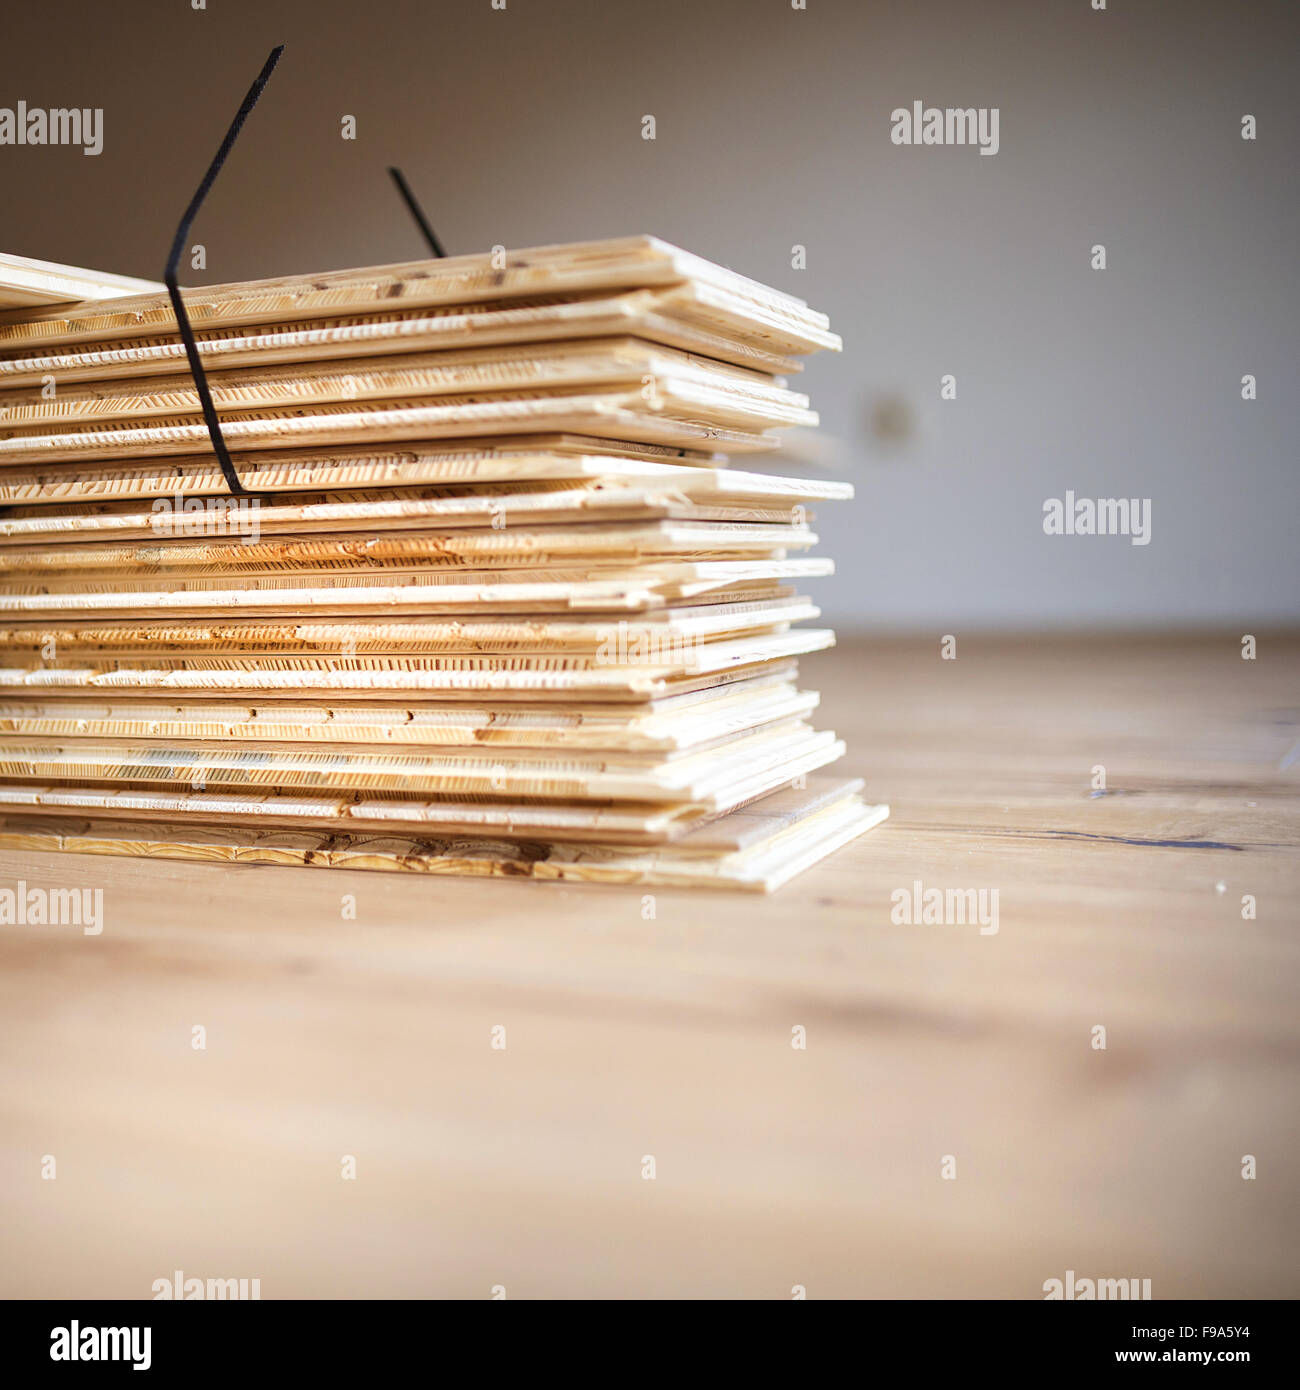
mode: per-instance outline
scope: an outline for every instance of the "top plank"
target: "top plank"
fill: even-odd
[[[230,284],[185,291],[185,303],[195,330],[425,306],[544,297],[690,284],[705,294],[708,313],[720,322],[761,320],[831,349],[839,346],[826,316],[809,308],[805,302],[691,254],[649,235],[473,255]],[[174,313],[164,291],[123,297],[110,305],[88,302],[48,309],[18,309],[0,313],[0,350],[11,350],[35,343],[62,343],[137,336],[175,329]]]
[[[163,291],[163,286],[155,282],[108,274],[0,252],[0,309],[29,308],[82,301],[95,301],[130,296],[155,295]]]

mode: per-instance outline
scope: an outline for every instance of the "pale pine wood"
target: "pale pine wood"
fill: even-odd
[[[264,1296],[490,1296],[708,1296],[882,1296],[1041,1297],[1044,1279],[1078,1274],[1151,1278],[1154,1295],[1296,1297],[1294,1096],[1300,1059],[1296,743],[1300,642],[1261,635],[1257,661],[1241,661],[1238,633],[1200,639],[1009,643],[960,636],[958,660],[941,661],[938,641],[846,647],[806,662],[869,798],[893,803],[892,819],[768,899],[658,889],[654,920],[643,918],[644,889],[0,853],[0,884],[103,886],[106,930],[0,927],[0,1106],[5,1114],[2,1293],[145,1298],[163,1274],[260,1276]],[[891,892],[918,879],[935,886],[1000,888],[1000,932],[890,924]],[[341,1155],[357,1156],[357,1182],[339,1180]],[[45,1153],[58,1156],[58,1181],[39,1180]],[[957,1181],[940,1180],[942,1155],[957,1156]],[[1106,766],[1107,794],[1093,796],[1092,767]],[[1245,1153],[1257,1155],[1258,1180],[1239,1177]],[[1244,893],[1256,895],[1258,920],[1241,920]],[[1097,1023],[1108,1027],[1107,1051],[1089,1046]],[[190,1048],[193,1025],[207,1028],[207,1051]],[[807,1050],[789,1047],[793,1026],[807,1028]],[[639,1176],[646,1153],[658,1160],[654,1183]],[[493,1026],[507,1028],[506,1051],[490,1048]],[[356,921],[342,917],[342,894],[355,894]]]
[[[384,834],[344,835],[304,831],[243,830],[233,826],[193,827],[136,822],[66,821],[56,817],[0,820],[0,850],[51,851],[303,868],[362,869],[408,874],[530,877],[538,880],[712,888],[770,892],[888,817],[887,806],[865,806],[855,793],[862,783],[856,779],[808,778],[803,789],[786,788],[686,834],[675,844],[641,849],[598,844],[470,839],[418,839]]]
[[[794,690],[790,671],[776,671],[717,691],[710,689],[648,705],[567,707],[530,702],[524,710],[503,705],[464,706],[428,705],[261,703],[255,707],[230,703],[157,704],[150,701],[0,700],[0,734],[32,738],[75,736],[83,738],[221,739],[272,746],[293,743],[309,746],[356,742],[377,746],[508,747],[517,752],[564,748],[657,754],[679,752],[758,725],[811,714],[819,699],[818,693]]]
[[[58,264],[7,253],[0,253],[0,309],[28,308],[79,301],[94,301],[163,292],[164,287],[159,283]]]
[[[779,426],[806,409],[809,399],[758,373],[625,338],[614,338],[601,342],[562,343],[304,362],[285,367],[208,373],[212,401],[219,411],[260,410],[366,400],[434,398],[441,396],[633,385],[639,388],[646,378],[673,379],[733,395],[737,403],[749,402],[756,416]],[[3,391],[5,426],[40,432],[69,425],[201,414],[198,393],[189,374],[66,385],[51,400],[36,385]]]
[[[393,265],[324,272],[185,290],[186,309],[197,330],[385,311],[539,297],[565,297],[597,291],[672,287],[658,302],[706,327],[757,341],[765,350],[778,353],[838,350],[841,340],[828,330],[828,318],[800,300],[648,236],[506,251],[500,262],[489,252]],[[13,311],[0,316],[0,349],[16,349],[139,336],[175,330],[174,312],[166,294],[136,296],[111,306],[75,305],[50,311]]]
[[[219,577],[137,576],[116,582],[107,576],[15,579],[0,579],[0,614],[12,621],[47,618],[146,616],[156,620],[200,614],[227,615],[239,609],[243,618],[283,613],[305,616],[360,614],[369,609],[382,609],[386,615],[464,611],[468,607],[481,614],[524,606],[532,613],[575,612],[626,614],[665,607],[705,595],[720,602],[783,596],[789,589],[780,580],[825,576],[832,572],[829,560],[804,560],[647,564],[642,570],[617,565],[534,570],[525,575],[509,571],[475,569],[451,571],[409,568],[382,570],[376,575],[300,570]]]
[[[725,423],[750,414],[747,408],[700,396],[680,383],[663,382],[653,408],[640,391],[508,399],[442,398],[437,405],[391,406],[385,403],[314,407],[311,414],[276,416],[240,411],[223,418],[222,432],[231,451],[355,444],[394,439],[424,440],[493,437],[523,433],[573,432],[589,436],[608,435],[662,446],[751,452],[774,448],[778,436]],[[40,435],[0,428],[0,465],[125,460],[184,455],[201,448],[208,435],[205,423],[181,420]],[[815,412],[795,412],[785,423],[817,424]]]
[[[200,658],[222,653],[278,659],[299,652],[317,656],[326,652],[401,655],[426,653],[516,655],[527,653],[572,651],[600,655],[602,647],[612,648],[619,632],[606,615],[489,615],[476,611],[469,617],[406,616],[394,621],[391,613],[381,618],[220,622],[192,621],[171,625],[150,621],[70,626],[43,625],[0,627],[0,656],[34,660],[44,642],[55,642],[62,657],[92,659],[98,653],[120,657]],[[641,615],[621,629],[628,645],[641,638],[650,653],[632,664],[662,663],[656,651],[666,646],[687,647],[706,640],[737,639],[819,616],[820,609],[801,596],[773,595],[752,600],[678,606]]]
[[[201,692],[245,695],[255,691],[267,699],[311,693],[327,700],[349,695],[412,700],[420,694],[442,698],[534,698],[649,701],[680,692],[694,683],[719,684],[729,676],[742,680],[770,669],[769,663],[834,645],[831,630],[799,628],[731,641],[708,642],[690,649],[665,651],[659,664],[607,663],[597,655],[445,656],[424,655],[377,657],[297,654],[258,659],[225,658],[196,670],[184,667],[164,655],[133,658],[128,667],[110,658],[69,663],[31,659],[26,665],[0,667],[0,690],[7,694],[36,690],[58,692]]]
[[[63,743],[35,743],[6,739],[0,747],[0,775],[66,787],[89,781],[175,789],[198,785],[226,791],[237,789],[258,800],[267,789],[300,793],[345,793],[362,803],[380,793],[433,796],[456,795],[549,797],[586,801],[627,800],[658,803],[688,800],[712,809],[737,780],[752,773],[756,760],[790,759],[835,744],[832,733],[815,733],[801,721],[785,721],[743,732],[717,746],[669,761],[656,757],[620,758],[607,752],[532,750],[517,754],[494,748],[447,752],[441,749],[373,750],[348,747],[275,749],[251,748],[225,738],[187,746],[97,742],[79,739]]]
[[[351,357],[362,351],[373,356],[499,344],[519,344],[628,335],[780,377],[802,371],[801,362],[725,332],[714,331],[674,315],[682,294],[639,291],[609,298],[522,305],[451,305],[432,310],[401,311],[312,320],[308,326],[289,324],[195,332],[195,340],[205,365],[213,370]],[[146,376],[182,368],[187,358],[179,338],[156,336],[142,339],[78,342],[53,352],[0,347],[0,387],[37,385],[48,372],[67,382]]]
[[[293,451],[252,452],[239,456],[239,474],[250,490],[260,493],[335,491],[428,485],[492,483],[526,479],[649,475],[654,467],[676,470],[681,465],[726,466],[721,456],[660,446],[559,435],[429,447],[417,444],[396,448],[337,449],[314,455]],[[60,466],[52,470],[18,467],[0,469],[0,503],[52,504],[133,497],[227,495],[229,490],[215,458],[189,456],[166,460],[124,460],[110,465]]]

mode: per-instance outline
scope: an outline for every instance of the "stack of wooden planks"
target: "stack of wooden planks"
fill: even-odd
[[[797,658],[834,641],[796,585],[832,569],[813,555],[812,505],[850,497],[850,486],[730,469],[724,455],[772,448],[779,428],[816,424],[806,397],[788,384],[804,354],[840,346],[825,317],[797,300],[648,236],[187,290],[184,298],[226,444],[246,495],[232,495],[218,463],[165,293],[0,312],[0,805],[5,843],[70,850],[391,869],[770,889],[884,818],[887,808],[864,804],[859,783],[828,774],[843,744],[809,722],[818,697],[797,687]]]

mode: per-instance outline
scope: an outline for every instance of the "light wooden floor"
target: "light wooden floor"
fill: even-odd
[[[1154,1296],[1297,1296],[1300,889],[1300,644],[1264,637],[1252,662],[1231,634],[1206,640],[1000,643],[961,638],[957,661],[939,660],[939,642],[849,646],[805,664],[872,797],[893,803],[892,821],[771,899],[660,891],[655,921],[642,921],[640,890],[77,858],[0,859],[0,883],[103,885],[107,927],[96,939],[69,928],[5,927],[0,935],[0,1294],[147,1296],[163,1275],[260,1277],[263,1296],[561,1295],[838,1296],[1038,1296],[1052,1276],[1150,1277]],[[891,892],[917,881],[937,888],[998,888],[1000,929],[890,923]],[[356,895],[358,921],[341,920],[341,895]],[[207,1051],[191,1049],[193,1025],[207,1028]],[[1242,895],[1257,899],[1257,921],[1242,920]],[[44,1154],[56,1156],[57,1179],[40,1179]]]

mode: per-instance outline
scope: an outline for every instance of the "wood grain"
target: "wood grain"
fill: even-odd
[[[1052,1276],[1150,1277],[1154,1296],[1297,1296],[1293,1235],[1300,1204],[1293,1108],[1300,1055],[1296,926],[1300,640],[1262,635],[1254,662],[1231,632],[1198,640],[960,641],[957,661],[940,660],[938,641],[847,647],[807,660],[807,676],[850,751],[838,770],[865,775],[868,800],[892,802],[893,818],[768,900],[661,889],[647,921],[642,889],[3,853],[0,884],[103,887],[106,928],[0,927],[3,1294],[146,1296],[165,1274],[261,1277],[263,1296],[490,1296],[726,1296],[941,1296],[1038,1298]],[[919,881],[938,888],[998,888],[1000,929],[892,924],[891,893]],[[40,1180],[43,1154],[57,1156],[57,1180]],[[356,1156],[357,1180],[340,1180],[342,1155]],[[1241,1179],[1242,1155],[1256,1156],[1258,1178]]]

